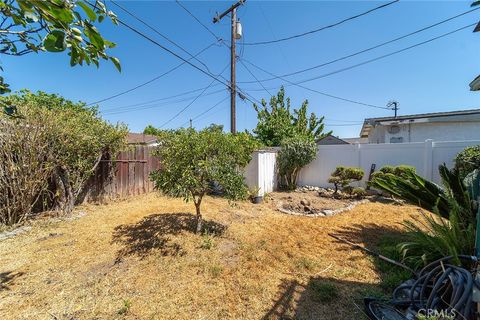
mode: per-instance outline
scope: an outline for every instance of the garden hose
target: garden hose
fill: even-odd
[[[472,271],[452,264],[449,262],[455,258],[451,256],[442,258],[431,263],[422,269],[418,274],[417,278],[408,281],[396,288],[393,293],[393,299],[390,304],[399,307],[408,308],[407,313],[416,315],[430,311],[442,314],[445,318],[460,319],[476,319],[476,305],[472,300],[473,287],[480,289],[480,283],[474,277],[476,265],[478,261],[477,257],[461,255],[458,259],[473,265]]]

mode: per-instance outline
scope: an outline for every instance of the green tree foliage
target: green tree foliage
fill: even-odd
[[[309,116],[307,112],[308,106],[308,100],[304,101],[299,109],[291,110],[290,99],[285,97],[285,89],[282,87],[276,96],[272,96],[268,106],[265,100],[262,99],[262,106],[253,105],[257,113],[258,122],[256,127],[253,131],[261,142],[266,146],[280,146],[285,139],[292,138],[299,136],[303,137],[308,140],[315,141],[331,133],[332,132],[324,133],[323,117],[319,118],[312,112]]]
[[[249,194],[240,168],[245,167],[251,159],[251,155],[256,146],[256,142],[250,135],[243,133],[234,135],[224,133],[219,130],[206,129],[199,131],[192,129],[180,129],[169,134],[162,135],[159,147],[152,153],[161,159],[162,168],[151,175],[157,189],[170,196],[181,197],[186,201],[193,200],[196,209],[197,221],[197,232],[201,232],[202,226],[201,203],[205,194],[210,191],[212,186],[211,182],[215,181],[221,186],[226,197],[233,200],[243,199]]]
[[[120,71],[120,63],[118,59],[107,54],[108,49],[115,47],[114,43],[103,38],[95,25],[104,21],[107,16],[113,23],[117,24],[116,15],[107,9],[102,1],[96,1],[92,7],[88,1],[44,0],[2,0],[0,4],[0,54],[19,56],[34,52],[46,51],[51,52],[59,52],[68,51],[71,66],[87,64],[95,64],[98,68],[100,59],[112,61],[116,68]],[[4,83],[1,77],[0,82],[0,93],[9,92],[8,84]]]
[[[38,171],[31,171],[32,175],[45,176],[45,170],[48,177],[41,186],[37,186],[35,190],[29,190],[37,195],[47,186],[53,198],[49,207],[67,212],[72,210],[76,200],[80,197],[81,192],[103,157],[114,156],[125,144],[126,127],[121,125],[113,126],[102,120],[99,116],[96,107],[87,107],[83,102],[76,103],[65,99],[57,95],[40,92],[36,94],[25,91],[20,93],[0,98],[0,102],[9,105],[13,105],[17,108],[16,117],[0,115],[0,125],[12,133],[0,136],[4,143],[4,159],[15,159],[15,157],[23,157],[34,152],[45,154],[44,149],[46,145],[49,153],[45,155],[45,161],[38,167]],[[2,175],[11,175],[7,179],[16,179],[15,173],[23,170],[12,162],[4,162],[0,164]],[[19,143],[9,145],[10,138],[22,133],[30,135],[28,146],[33,150],[27,150]],[[7,183],[1,181],[0,186],[3,195],[13,194],[19,191],[11,188],[15,185],[20,186],[18,181]],[[31,134],[38,131],[38,135]]]
[[[350,193],[354,189],[351,189],[350,184],[355,181],[359,181],[363,178],[364,174],[364,170],[362,168],[350,167],[338,166],[332,174],[328,180],[328,182],[334,184],[334,193],[337,194],[340,186],[343,191]]]
[[[455,167],[458,171],[462,179],[468,175],[468,174],[476,169],[480,169],[480,145],[476,145],[478,146],[473,146],[465,148],[462,152],[458,153],[455,159]]]
[[[479,195],[478,188],[480,179],[479,170],[472,171],[463,181],[457,169],[449,169],[444,165],[440,165],[439,170],[443,187],[437,185],[424,179],[411,171],[407,171],[404,176],[397,176],[393,174],[387,174],[382,177],[376,177],[371,183],[372,187],[385,191],[429,211],[435,215],[424,214],[423,221],[409,221],[405,222],[410,240],[399,245],[406,259],[418,264],[424,264],[446,255],[473,254],[476,225],[476,216],[479,204],[475,201]]]
[[[301,168],[305,166],[315,159],[317,151],[317,146],[315,142],[304,138],[304,137],[297,136],[295,137],[284,139],[280,149],[277,160],[281,187],[290,190],[296,189],[298,174]]]

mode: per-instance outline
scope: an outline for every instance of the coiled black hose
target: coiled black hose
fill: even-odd
[[[433,310],[442,311],[446,314],[455,315],[455,319],[475,319],[476,305],[472,300],[473,286],[480,290],[480,283],[474,277],[478,261],[477,257],[462,255],[457,258],[466,264],[464,265],[472,265],[471,270],[451,264],[454,257],[450,256],[442,258],[424,267],[417,275],[416,279],[408,281],[394,290],[392,304],[407,307],[416,311],[422,310]]]

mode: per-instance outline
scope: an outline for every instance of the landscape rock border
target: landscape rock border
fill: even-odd
[[[323,210],[319,213],[313,214],[315,213],[302,213],[289,210],[283,208],[283,203],[281,200],[277,205],[277,210],[281,212],[286,214],[299,216],[310,217],[324,217],[331,216],[348,211],[349,211],[356,207],[357,205],[369,202],[369,200],[367,199],[357,201],[353,201],[346,206],[338,209],[333,210],[329,209],[325,209]]]

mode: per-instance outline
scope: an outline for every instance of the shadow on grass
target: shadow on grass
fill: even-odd
[[[8,272],[4,272],[0,273],[0,291],[6,290],[10,290],[10,286],[13,285],[14,281],[19,277],[20,277],[25,273],[21,272],[14,272],[10,271]]]
[[[341,280],[325,277],[312,277],[305,283],[301,283],[295,280],[283,280],[279,288],[278,297],[271,309],[264,315],[263,320],[271,320],[276,319],[280,320],[297,319],[368,319],[364,313],[363,296],[379,297],[383,296],[375,285],[351,281],[339,281]]]
[[[408,240],[407,235],[404,231],[399,228],[383,226],[374,224],[366,224],[364,225],[356,224],[334,232],[342,238],[363,246],[368,248],[382,255],[397,261],[402,262],[402,255],[397,245]],[[400,267],[384,261],[378,258],[370,256],[374,265],[376,271],[380,276],[381,280],[380,287],[387,293],[389,293],[404,281],[412,277],[412,273]],[[342,243],[345,251],[353,250],[357,250],[342,242],[335,240],[338,243]],[[409,265],[412,269],[415,266]]]
[[[184,231],[188,232],[195,233],[196,223],[196,216],[189,213],[167,213],[163,214],[153,214],[145,217],[136,223],[117,226],[114,231],[113,236],[112,243],[121,244],[123,247],[118,251],[117,256],[116,263],[121,261],[124,256],[135,255],[144,258],[154,251],[160,252],[162,256],[174,255],[183,255],[184,251],[179,244],[171,241],[170,236],[179,234]],[[203,231],[217,236],[222,234],[225,230],[225,226],[212,221],[203,221]]]

